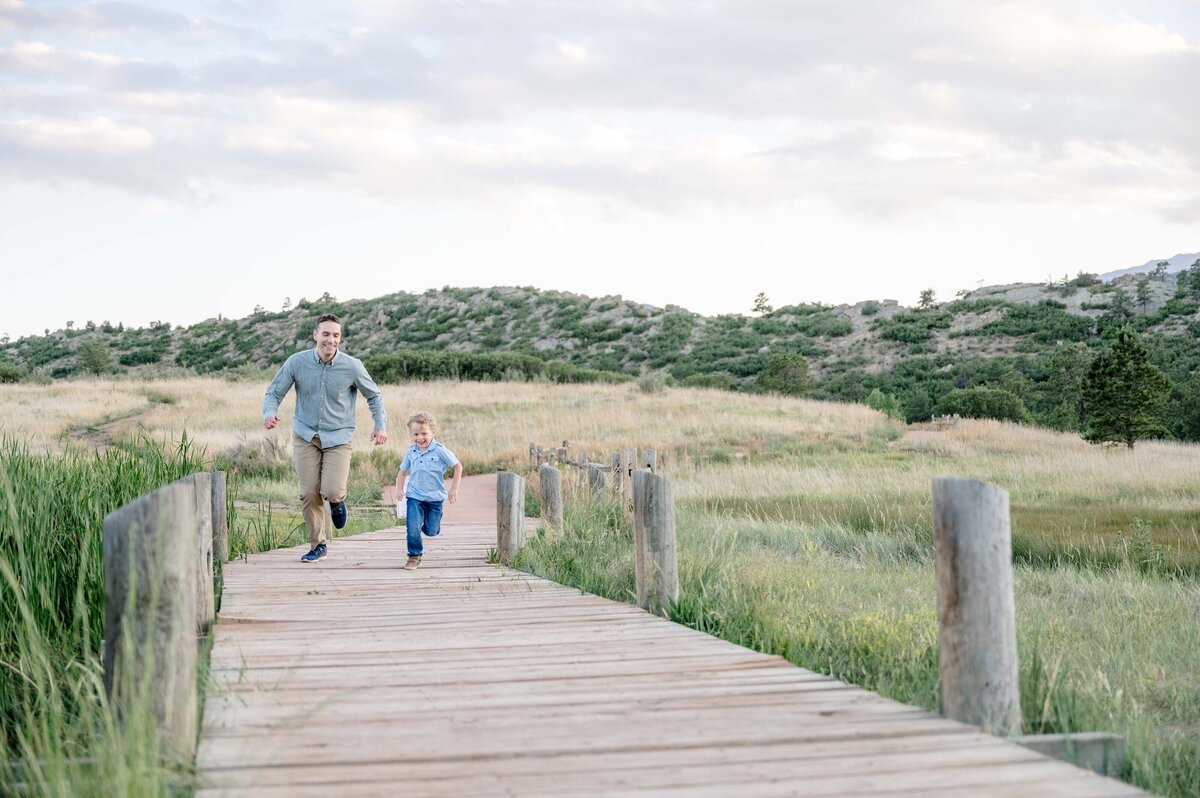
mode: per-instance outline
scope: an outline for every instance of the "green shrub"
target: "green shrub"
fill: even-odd
[[[871,329],[877,332],[880,338],[901,343],[916,344],[932,338],[934,329],[944,329],[950,327],[954,315],[946,311],[909,311],[899,313],[888,319],[877,319],[871,322]]]
[[[962,389],[954,389],[941,398],[937,404],[937,414],[942,415],[955,415],[966,418],[993,419],[1027,423],[1031,421],[1028,411],[1019,397],[1007,390],[982,387],[973,387]]]
[[[808,390],[808,366],[806,360],[797,353],[783,353],[772,356],[768,362],[766,369],[759,374],[757,384],[764,391],[789,395],[801,395]]]
[[[79,349],[77,355],[80,368],[88,374],[97,375],[105,374],[112,370],[114,360],[111,351],[106,343],[96,338],[83,344]]]
[[[884,413],[888,416],[902,421],[905,415],[900,401],[895,395],[882,392],[879,388],[874,388],[866,399],[866,405],[871,408]]]
[[[691,374],[684,378],[681,384],[686,387],[710,388],[728,390],[732,390],[734,386],[734,379],[730,374],[723,372],[697,373]]]
[[[644,393],[655,394],[661,393],[666,389],[667,374],[660,371],[651,371],[644,374],[638,378],[637,382],[639,390]]]
[[[6,360],[0,359],[0,383],[16,383],[25,380],[28,376],[25,370],[14,364]]]

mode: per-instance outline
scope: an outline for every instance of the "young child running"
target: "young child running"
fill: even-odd
[[[463,469],[459,460],[452,452],[434,439],[438,427],[432,414],[422,411],[411,415],[407,425],[413,442],[399,468],[396,481],[397,511],[400,504],[400,497],[405,497],[408,559],[404,569],[412,570],[418,569],[423,553],[422,533],[430,537],[439,535],[444,501],[456,502]],[[452,479],[448,492],[444,482],[445,469],[453,465]]]

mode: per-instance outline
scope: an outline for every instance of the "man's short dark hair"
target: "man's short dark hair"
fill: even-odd
[[[314,326],[314,332],[318,329],[320,324],[324,322],[333,322],[341,325],[342,323],[340,318],[335,314],[324,314],[319,316]]]

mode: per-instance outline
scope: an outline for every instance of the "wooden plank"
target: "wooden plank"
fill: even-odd
[[[913,795],[920,794],[1121,796],[1139,794],[1131,787],[1052,760],[966,726],[668,622],[626,604],[614,603],[485,562],[496,540],[496,525],[450,523],[427,546],[421,570],[403,572],[403,542],[395,529],[335,541],[332,558],[310,567],[298,564],[299,549],[264,554],[228,565],[221,617],[214,631],[211,684],[197,765],[202,786],[196,795],[565,795]]]
[[[899,794],[908,784],[927,785],[925,774],[932,770],[942,776],[945,787],[977,786],[997,773],[1002,783],[1022,785],[1028,791],[1030,781],[1037,781],[1039,795],[1079,794],[1054,779],[1062,776],[1062,767],[1012,751],[1010,747],[966,747],[849,753],[825,746],[816,757],[810,746],[783,746],[770,751],[768,759],[762,750],[730,748],[742,757],[722,757],[722,749],[691,749],[683,767],[664,767],[662,752],[654,751],[630,763],[628,755],[610,756],[610,767],[596,767],[592,757],[569,757],[545,767],[545,759],[491,760],[487,768],[463,767],[469,763],[437,763],[431,768],[404,766],[397,763],[343,766],[331,773],[324,766],[277,770],[259,787],[305,789],[352,783],[358,788],[376,788],[403,782],[406,791],[420,795],[489,795],[508,790],[521,795],[563,794],[566,788],[625,795],[662,794],[793,794],[800,787],[805,795],[855,794],[856,788],[873,787],[872,794]],[[217,774],[215,785],[235,783],[236,771]],[[525,766],[522,770],[495,770],[513,760]],[[1090,794],[1105,795],[1129,794],[1102,789]],[[955,766],[945,767],[945,757],[954,756]]]

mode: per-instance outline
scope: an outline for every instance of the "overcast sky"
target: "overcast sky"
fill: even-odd
[[[523,285],[683,306],[705,314],[749,312],[758,291],[778,304],[893,298],[911,305],[926,286],[946,300],[960,289],[1127,267],[1200,247],[1200,0],[1117,2],[836,2],[832,0],[431,2],[388,0],[257,2],[0,2],[0,262],[5,290],[3,332],[15,337],[87,321],[188,323],[329,293],[344,299],[445,286]]]

